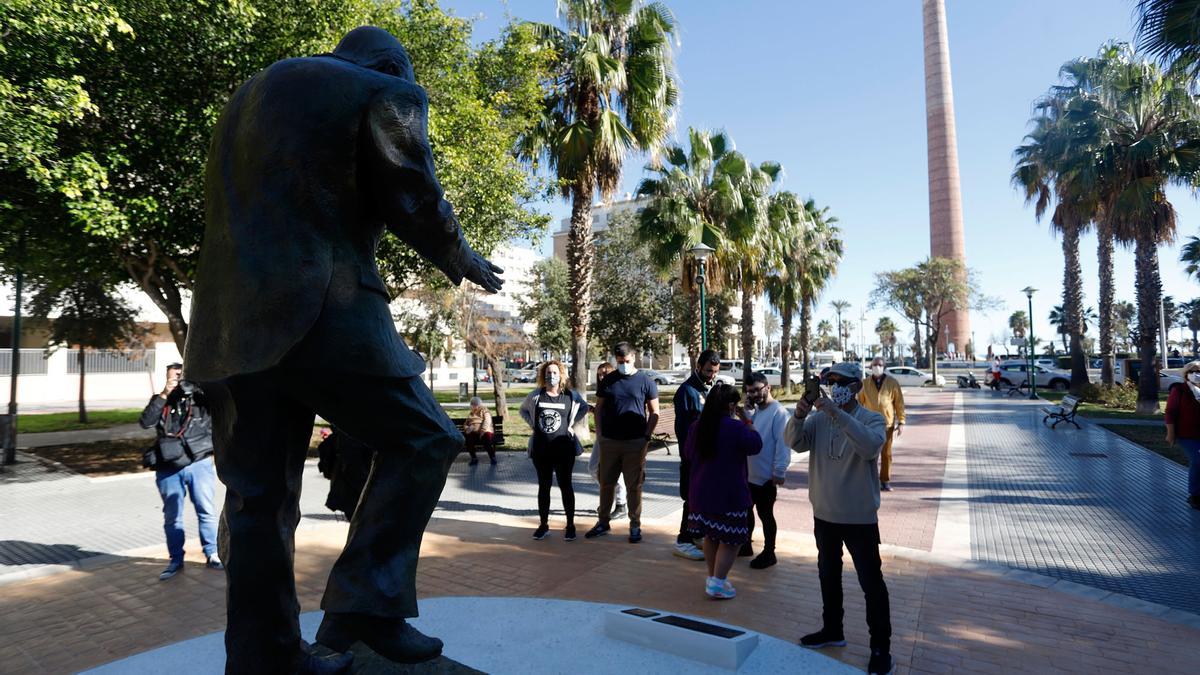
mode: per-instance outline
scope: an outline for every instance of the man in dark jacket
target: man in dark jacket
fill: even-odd
[[[201,543],[209,568],[220,570],[224,568],[217,554],[217,512],[213,504],[216,475],[213,459],[212,423],[202,392],[190,381],[181,381],[182,365],[174,362],[167,367],[166,384],[162,392],[152,397],[141,415],[140,424],[144,429],[155,428],[157,435],[155,446],[145,457],[146,466],[155,469],[157,487],[163,502],[164,527],[169,555],[169,564],[159,576],[160,581],[170,579],[183,569],[185,533],[183,525],[184,521],[185,501],[189,495],[197,514]]]
[[[187,348],[188,377],[202,383],[212,402],[218,474],[227,487],[221,550],[228,570],[226,647],[228,672],[335,671],[348,667],[350,658],[315,659],[301,639],[293,571],[293,531],[299,519],[300,482],[315,413],[376,452],[373,468],[353,518],[346,546],[333,567],[321,605],[325,613],[316,641],[341,653],[358,640],[392,661],[418,662],[441,653],[442,641],[419,634],[405,619],[417,616],[415,577],[421,538],[464,439],[419,377],[426,365],[398,337],[389,309],[390,296],[376,268],[375,250],[385,227],[435,265],[456,285],[465,278],[494,293],[501,287],[500,270],[469,247],[436,178],[427,132],[428,103],[401,43],[381,28],[359,27],[346,35],[331,55],[281,60],[253,76],[234,93],[214,129],[206,173],[206,230],[197,272]]]
[[[702,352],[697,360],[696,369],[684,383],[677,389],[673,401],[675,415],[674,422],[675,436],[680,450],[679,483],[679,495],[684,501],[682,518],[673,555],[692,560],[704,561],[704,554],[693,542],[699,535],[689,531],[688,520],[689,510],[687,505],[690,471],[690,462],[683,458],[682,452],[691,424],[699,419],[706,397],[714,382],[720,367],[720,357],[716,351],[710,349]]]

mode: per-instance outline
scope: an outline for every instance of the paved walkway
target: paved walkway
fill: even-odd
[[[881,531],[896,624],[897,654],[915,673],[954,670],[1129,670],[1130,664],[1159,664],[1164,672],[1200,671],[1200,650],[1176,651],[1200,640],[1200,594],[1195,583],[1200,567],[1200,515],[1183,504],[1185,469],[1094,425],[1051,430],[1041,425],[1036,402],[994,396],[989,392],[911,389],[908,427],[895,446],[894,492],[882,495]],[[503,453],[499,466],[455,464],[426,544],[433,545],[422,564],[422,591],[427,594],[525,595],[648,604],[744,625],[793,640],[818,613],[804,456],[793,462],[778,508],[787,559],[778,567],[752,577],[740,564],[735,581],[743,591],[736,602],[716,605],[694,597],[682,562],[667,555],[680,517],[674,484],[678,457],[653,453],[647,467],[646,543],[632,548],[621,535],[567,546],[557,534],[544,543],[527,541],[536,515],[534,471],[522,453]],[[98,479],[45,471],[37,480],[0,482],[0,633],[29,639],[0,641],[0,669],[68,671],[220,628],[220,577],[198,570],[179,585],[150,583],[163,561],[160,504],[150,473]],[[311,609],[346,527],[322,506],[327,485],[311,463],[306,469],[298,566],[307,580],[305,607]],[[583,456],[575,469],[579,527],[590,527],[597,496]],[[44,634],[70,642],[80,629],[100,651],[35,646]],[[38,632],[25,631],[24,614],[44,606],[55,613]],[[844,661],[859,666],[866,659],[861,625],[855,647],[845,649]],[[194,611],[206,619],[177,631],[167,618]],[[847,606],[848,630],[861,617],[862,607]],[[60,635],[48,627],[52,618],[71,628]],[[189,515],[189,543],[196,554],[194,519]],[[144,619],[167,628],[145,631]],[[176,596],[176,588],[191,588],[193,595]]]

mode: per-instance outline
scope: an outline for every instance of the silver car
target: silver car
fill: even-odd
[[[1071,375],[1069,371],[1062,370],[1055,368],[1050,368],[1035,364],[1035,382],[1038,387],[1051,389],[1055,391],[1065,391],[1069,389]],[[1001,364],[1000,369],[1000,383],[1005,386],[1018,386],[1028,381],[1027,371],[1028,363],[1008,361]]]

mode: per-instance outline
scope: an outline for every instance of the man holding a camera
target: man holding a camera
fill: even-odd
[[[886,438],[884,417],[859,404],[857,396],[863,385],[862,366],[851,361],[833,365],[820,388],[808,386],[784,432],[785,442],[796,452],[809,452],[809,494],[814,516],[814,532],[818,554],[818,568],[823,607],[823,628],[800,639],[801,645],[811,648],[846,645],[843,627],[842,554],[843,544],[850,554],[865,597],[871,652],[867,673],[884,675],[893,671],[895,662],[890,653],[891,624],[889,596],[882,574],[879,550],[880,538],[877,513],[880,505],[879,455]]]
[[[157,433],[156,444],[145,452],[143,465],[155,470],[157,487],[163,502],[164,525],[170,561],[159,577],[160,581],[170,579],[183,569],[185,535],[183,525],[186,499],[189,495],[197,514],[201,542],[209,569],[222,570],[223,566],[217,554],[217,526],[219,514],[214,505],[216,474],[213,458],[212,423],[203,392],[190,381],[181,380],[182,364],[174,363],[167,366],[167,381],[163,391],[153,396],[141,415],[140,424],[143,428],[155,428]]]

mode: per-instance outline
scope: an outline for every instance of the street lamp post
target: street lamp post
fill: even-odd
[[[1029,312],[1029,323],[1028,327],[1029,341],[1027,374],[1030,384],[1030,399],[1037,399],[1036,388],[1036,375],[1034,361],[1034,352],[1035,346],[1033,328],[1033,319],[1032,298],[1037,289],[1031,287],[1027,287],[1022,291],[1027,295]]]
[[[688,250],[698,261],[698,270],[696,281],[699,287],[701,323],[701,351],[708,350],[707,327],[706,294],[706,259],[716,250],[700,242]]]

